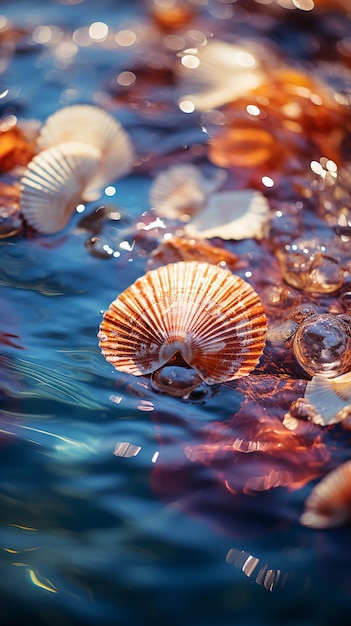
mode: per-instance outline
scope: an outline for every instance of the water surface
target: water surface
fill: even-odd
[[[157,229],[135,241],[132,228],[149,208],[148,196],[151,180],[147,164],[116,184],[117,194],[87,206],[84,216],[76,214],[64,232],[49,237],[21,234],[0,242],[1,353],[0,471],[0,570],[1,624],[6,626],[22,620],[39,626],[88,624],[162,626],[204,626],[261,625],[318,626],[350,623],[350,528],[317,532],[301,527],[299,519],[310,484],[293,491],[280,487],[250,495],[233,496],[224,488],[220,467],[193,464],[184,456],[184,447],[204,442],[206,433],[224,426],[240,407],[246,392],[238,385],[224,385],[201,401],[187,402],[154,392],[148,379],[119,373],[102,357],[96,338],[103,312],[114,298],[145,272],[149,252],[157,243]],[[101,20],[115,30],[140,28],[149,22],[147,6],[139,2],[86,1],[76,4],[30,2],[1,2],[0,13],[29,32],[2,69],[1,82],[10,93],[2,105],[3,115],[15,114],[21,119],[42,121],[59,107],[77,102],[100,103],[117,68],[127,67],[134,52],[109,49],[101,45],[80,48],[71,64],[55,58],[55,47],[32,41],[32,30],[43,24],[58,27],[68,40],[75,30]],[[206,140],[197,119],[173,113],[174,117],[141,117],[126,105],[112,111],[127,127],[143,158],[154,145],[158,162],[177,151],[183,160],[185,143],[200,145]],[[232,21],[244,34],[257,28],[287,55],[292,54],[313,63],[312,43],[296,18],[290,22],[285,14],[276,24],[262,14],[257,24],[245,19],[242,3]],[[110,202],[128,215],[122,225],[107,226],[104,235],[119,253],[108,258],[94,256],[86,243],[93,234],[80,222],[85,215]],[[335,460],[348,458],[349,437],[340,429],[330,438]],[[254,275],[260,259],[256,243],[244,241],[231,249],[251,259]],[[223,27],[223,15],[215,16],[225,3],[208,3],[207,19],[219,33]],[[350,38],[349,16],[342,19],[336,11],[330,37],[332,41],[345,18]],[[294,387],[290,400],[299,395]]]

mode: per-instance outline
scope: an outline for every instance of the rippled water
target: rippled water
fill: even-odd
[[[183,448],[198,443],[201,429],[220,427],[238,410],[244,396],[241,387],[223,385],[201,401],[189,403],[153,391],[147,378],[136,378],[115,371],[101,355],[96,337],[103,312],[114,298],[144,272],[155,232],[136,243],[129,228],[147,212],[150,178],[142,170],[119,182],[115,198],[103,197],[100,204],[113,203],[129,215],[118,231],[107,231],[120,255],[107,258],[92,255],[86,243],[92,234],[78,213],[63,233],[48,237],[13,237],[0,243],[1,410],[0,415],[0,572],[1,624],[6,626],[22,620],[38,625],[81,624],[179,626],[285,625],[313,626],[350,623],[350,529],[314,532],[301,526],[298,521],[309,486],[290,492],[281,488],[231,498],[220,478],[220,470],[185,462]],[[25,44],[11,59],[0,78],[10,94],[2,106],[5,113],[13,111],[20,117],[42,120],[60,106],[74,101],[93,102],[108,82],[114,64],[123,66],[123,59],[110,50],[82,48],[73,64],[63,68],[54,65],[51,47]],[[55,24],[70,32],[98,20],[120,29],[135,20],[142,25],[145,6],[138,2],[86,1],[80,4],[32,3],[30,13],[26,2],[1,2],[0,13],[31,30],[36,24]],[[182,127],[136,122],[131,111],[123,108],[119,117],[125,122],[140,150],[146,152],[149,141],[160,141],[159,154],[166,154],[187,141],[202,142],[201,129],[186,119]],[[338,453],[338,430],[334,440],[335,456],[346,457],[344,442]],[[295,32],[286,32],[285,46],[288,50]],[[285,400],[287,407],[298,394],[295,388]],[[249,243],[249,257],[258,258],[255,245]],[[88,205],[86,214],[100,206]],[[276,39],[284,41],[284,33],[278,33]]]

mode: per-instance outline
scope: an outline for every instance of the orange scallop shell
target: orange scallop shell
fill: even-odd
[[[140,278],[111,303],[103,318],[98,335],[100,347],[104,356],[118,370],[136,375],[145,375],[153,372],[168,362],[176,353],[180,353],[185,362],[196,370],[201,379],[210,384],[218,383],[245,376],[257,365],[265,345],[266,331],[266,318],[259,297],[250,285],[230,271],[208,263],[190,262],[180,262],[166,265],[150,271]]]
[[[328,474],[313,488],[305,503],[305,508],[300,520],[303,525],[315,528],[331,528],[341,526],[351,521],[351,461],[346,461]]]

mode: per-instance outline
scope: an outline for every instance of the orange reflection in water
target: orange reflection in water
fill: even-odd
[[[214,424],[206,443],[194,446],[188,446],[185,450],[186,456],[193,462],[211,466],[230,493],[253,493],[279,487],[286,487],[290,489],[297,489],[321,475],[330,454],[319,436],[300,435],[286,428],[277,417],[262,414],[262,409],[249,401],[245,401],[239,412],[233,416],[227,424]]]
[[[27,140],[24,134],[18,126],[12,126],[8,129],[4,130],[0,130],[0,171],[5,172],[9,171],[19,165],[25,166],[33,157],[36,151],[33,143]]]
[[[188,24],[193,18],[193,12],[178,0],[153,0],[149,3],[150,9],[150,13],[159,28],[166,31],[182,27]]]
[[[260,535],[275,528],[277,532],[285,532],[295,514],[286,506],[292,490],[297,490],[327,471],[330,452],[322,439],[323,429],[307,429],[300,432],[291,431],[281,423],[291,403],[300,393],[300,382],[289,378],[253,374],[247,377],[231,382],[228,386],[242,395],[243,400],[238,411],[224,421],[210,421],[205,424],[191,420],[191,415],[187,420],[155,411],[153,417],[159,434],[160,454],[151,475],[151,487],[168,502],[176,502],[183,508],[232,536],[244,538],[254,532]]]
[[[323,84],[300,71],[286,68],[272,71],[269,75],[269,81],[251,92],[247,96],[225,106],[223,110],[228,124],[219,128],[210,141],[208,147],[210,161],[219,166],[251,170],[251,184],[261,180],[262,176],[275,172],[288,173],[303,172],[310,159],[319,154],[323,154],[337,163],[342,160],[341,147],[348,118],[348,109],[343,103],[339,103]]]

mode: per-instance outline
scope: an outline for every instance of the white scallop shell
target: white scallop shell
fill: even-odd
[[[239,98],[261,85],[265,77],[253,53],[243,47],[218,40],[210,40],[207,45],[195,53],[185,53],[181,59],[181,64],[178,70],[180,88],[182,95],[179,101],[188,100],[200,111],[215,108]]]
[[[125,176],[131,171],[135,157],[133,147],[128,134],[118,121],[105,110],[93,105],[81,105],[77,104],[60,109],[48,117],[41,129],[37,141],[40,150],[63,143],[74,141],[84,142],[98,148],[101,152],[101,161],[86,190],[86,194],[90,194],[92,199],[98,196],[98,190],[102,189],[105,185]]]
[[[256,293],[250,285],[229,271],[207,263],[189,262],[178,262],[152,270],[140,278],[113,301],[105,314],[98,333],[100,347],[104,356],[118,370],[136,375],[152,373],[168,362],[176,353],[180,353],[186,363],[195,369],[202,380],[210,384],[217,383],[247,375],[257,365],[265,344],[266,330],[266,320],[262,305]]]
[[[350,416],[351,412],[351,371],[334,378],[327,378],[322,375],[316,375],[307,383],[304,398],[305,401],[312,406],[316,414],[311,417],[312,421],[323,426],[328,426],[337,423]]]
[[[263,235],[263,229],[269,214],[269,204],[264,195],[259,192],[248,189],[246,190],[220,191],[209,196],[207,204],[204,209],[195,216],[183,229],[188,236],[206,239],[217,237],[227,240],[231,239],[238,240],[249,238],[261,239]]]
[[[294,432],[299,435],[304,436],[316,435],[320,430],[318,425],[306,420],[300,419],[293,416],[288,412],[283,416],[282,424],[289,430]]]
[[[304,511],[301,516],[300,520],[303,525],[315,528],[327,528],[338,527],[343,525],[351,520],[351,461],[347,461],[325,476],[312,490],[305,503]]]
[[[196,165],[190,164],[179,164],[170,167],[160,172],[155,178],[150,190],[150,203],[152,207],[158,215],[172,219],[188,220],[190,216],[195,214],[206,205],[208,196],[211,192],[216,190],[224,181],[227,173],[223,170],[218,170],[213,178],[205,178],[200,169]]]
[[[297,323],[289,319],[284,320],[279,320],[275,322],[271,322],[268,327],[267,334],[267,341],[273,344],[283,343],[289,339],[294,333],[297,327]]]
[[[29,163],[20,181],[20,205],[22,213],[28,223],[37,231],[46,234],[53,234],[63,229],[67,224],[77,205],[82,198],[100,159],[100,151],[96,148],[87,144],[76,142],[71,142],[55,147],[49,148],[37,154]]]

